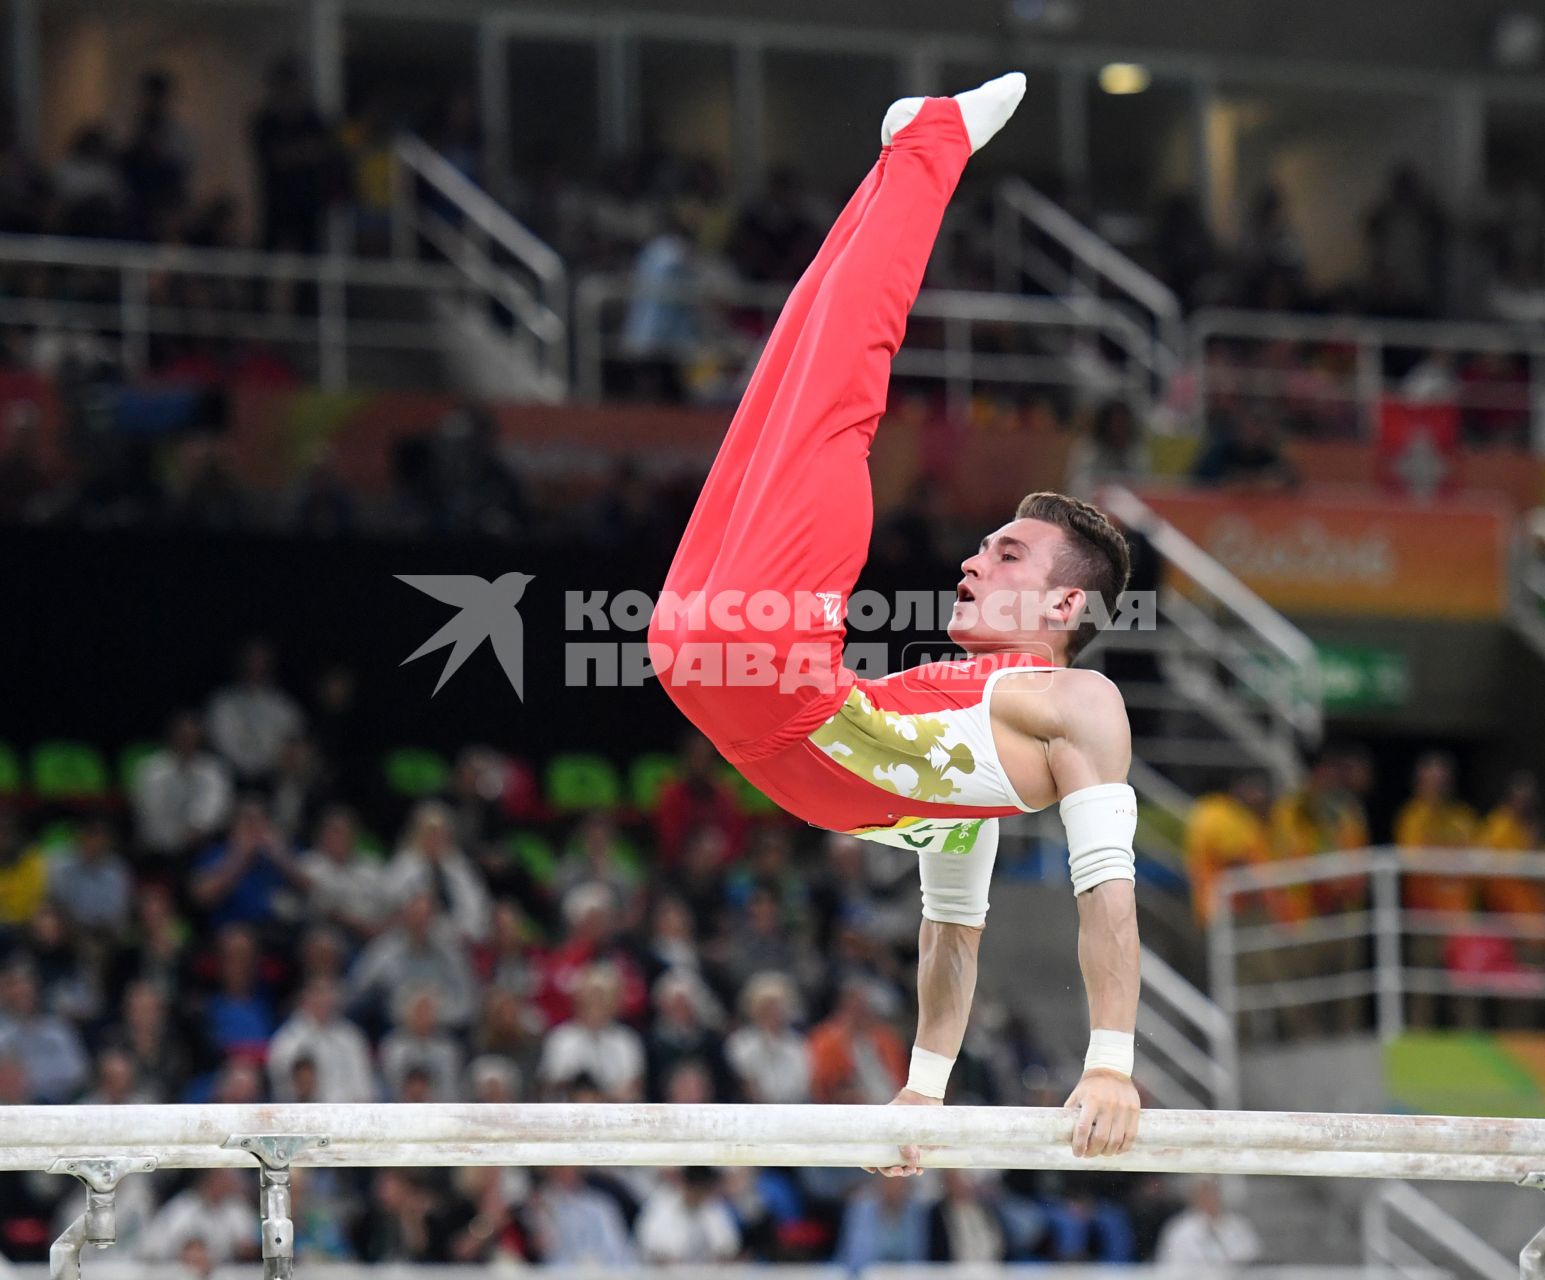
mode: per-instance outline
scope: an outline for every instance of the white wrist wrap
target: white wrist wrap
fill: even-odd
[[[906,1087],[910,1090],[925,1096],[942,1100],[945,1095],[949,1076],[955,1060],[922,1048],[914,1046],[912,1051],[910,1071]]]
[[[1072,793],[1061,800],[1059,810],[1067,835],[1070,873],[1075,894],[1080,894],[1106,881],[1116,879],[1135,880],[1135,858],[1133,850],[1137,818],[1136,796],[1131,786],[1124,782],[1092,786]]]
[[[1130,1077],[1133,1071],[1135,1038],[1133,1034],[1108,1030],[1096,1029],[1091,1031],[1089,1044],[1084,1065],[1086,1071],[1097,1068],[1115,1071]]]

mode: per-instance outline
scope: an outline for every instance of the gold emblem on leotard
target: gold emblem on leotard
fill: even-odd
[[[922,802],[947,803],[962,787],[949,773],[970,774],[977,768],[970,746],[962,742],[945,743],[949,728],[945,720],[934,716],[887,711],[876,708],[861,689],[853,688],[837,713],[811,734],[810,740],[839,764],[889,792]]]

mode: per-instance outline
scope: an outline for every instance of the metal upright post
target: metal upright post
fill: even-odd
[[[260,1202],[263,1272],[264,1280],[294,1280],[294,1226],[291,1216],[290,1164],[295,1155],[310,1146],[328,1146],[330,1139],[322,1135],[257,1135],[244,1137],[233,1135],[222,1144],[225,1148],[243,1150],[253,1155],[260,1163]]]

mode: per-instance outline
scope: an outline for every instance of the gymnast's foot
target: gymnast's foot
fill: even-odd
[[[1026,76],[1020,72],[1012,72],[989,81],[977,88],[954,96],[964,120],[973,153],[977,151],[1001,129],[1016,109],[1026,90]],[[902,98],[890,106],[882,124],[882,145],[889,146],[896,135],[917,116],[925,99],[918,97]]]

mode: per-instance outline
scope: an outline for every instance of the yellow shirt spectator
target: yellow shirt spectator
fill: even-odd
[[[1474,848],[1477,840],[1477,819],[1471,807],[1452,797],[1452,766],[1444,755],[1425,756],[1416,769],[1416,795],[1400,810],[1394,826],[1395,843],[1403,849],[1446,848]],[[1475,906],[1476,887],[1469,878],[1425,875],[1406,877],[1405,904],[1412,909],[1440,911],[1468,911]]]
[[[1191,884],[1194,914],[1203,925],[1211,922],[1214,905],[1214,889],[1221,872],[1235,867],[1266,864],[1273,859],[1272,836],[1267,820],[1253,807],[1233,793],[1213,793],[1198,798],[1191,811],[1186,830],[1186,861]],[[1259,895],[1241,896],[1234,901],[1237,915],[1258,917],[1263,914],[1281,923],[1304,918],[1303,903],[1294,899],[1303,897],[1291,890],[1269,890]]]
[[[1476,841],[1478,846],[1490,850],[1512,852],[1536,851],[1542,848],[1541,832],[1535,817],[1535,787],[1531,775],[1519,774],[1510,779],[1508,790],[1501,804],[1489,814],[1481,825]],[[1492,877],[1484,881],[1482,897],[1486,909],[1499,912],[1526,914],[1545,914],[1545,880],[1533,880]]]
[[[47,862],[41,849],[35,846],[24,851],[15,860],[0,868],[0,923],[11,925],[29,922],[41,905],[47,892],[48,878]]]
[[[1301,791],[1280,798],[1273,807],[1271,824],[1275,855],[1284,859],[1299,859],[1367,847],[1370,841],[1365,815],[1354,797],[1339,791],[1317,788],[1312,782]],[[1361,877],[1315,883],[1305,887],[1311,902],[1318,913],[1359,908],[1366,899],[1365,882]]]

